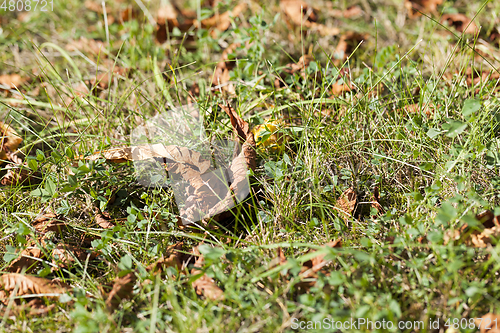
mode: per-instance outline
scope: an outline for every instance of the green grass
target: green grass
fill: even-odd
[[[466,85],[466,69],[485,71],[500,67],[499,43],[485,43],[499,24],[500,4],[496,2],[445,1],[436,15],[411,19],[401,13],[403,6],[399,1],[359,2],[366,15],[356,19],[333,19],[320,10],[319,22],[369,35],[345,63],[339,63],[334,53],[339,38],[288,28],[277,5],[254,4],[216,39],[205,29],[191,29],[185,37],[174,30],[163,45],[155,42],[154,28],[142,13],[133,21],[105,25],[103,15],[87,10],[81,1],[54,3],[54,12],[35,13],[25,22],[13,13],[1,14],[0,53],[0,74],[17,73],[31,81],[19,91],[26,98],[13,103],[14,94],[0,92],[0,120],[10,124],[24,139],[20,149],[44,177],[39,187],[3,186],[0,193],[0,252],[4,253],[3,271],[16,253],[27,247],[27,238],[37,238],[29,224],[39,213],[53,211],[65,216],[71,231],[45,242],[47,258],[37,263],[31,275],[59,279],[72,286],[71,302],[55,302],[57,307],[44,317],[28,316],[27,311],[1,318],[2,331],[155,332],[261,332],[292,331],[293,318],[303,321],[366,319],[397,322],[479,318],[490,312],[500,312],[498,274],[500,249],[495,244],[485,248],[475,248],[459,242],[444,242],[445,233],[472,221],[476,213],[489,209],[500,215],[499,97],[498,80],[483,81],[474,86]],[[129,144],[129,134],[152,115],[187,103],[190,90],[195,83],[201,89],[197,100],[207,133],[224,138],[232,134],[229,119],[216,105],[229,102],[254,127],[270,117],[287,123],[280,131],[289,137],[283,149],[258,148],[258,167],[251,177],[253,192],[233,221],[205,234],[177,228],[177,210],[171,189],[137,186],[132,163],[112,164],[103,160],[74,162],[74,157]],[[224,291],[225,301],[213,301],[197,295],[191,284],[193,276],[169,270],[157,276],[144,269],[164,254],[168,246],[183,240],[186,254],[202,240],[221,249],[206,249],[204,270]],[[101,252],[97,259],[79,262],[68,268],[51,271],[52,252],[58,243],[85,236],[96,236],[91,247]],[[230,78],[237,88],[234,96],[211,88],[212,76],[224,48],[234,42],[242,43],[229,59],[237,59]],[[104,286],[131,270],[137,277],[132,295],[113,312],[106,311]],[[331,262],[309,290],[299,288],[299,272],[311,249],[321,249]],[[439,14],[462,12],[482,27],[478,38],[439,24]],[[304,53],[314,57],[304,80],[298,73],[285,79],[288,88],[274,87],[275,78],[289,62],[297,62]],[[127,68],[127,73],[115,74],[107,87],[77,94],[99,74],[113,67]],[[347,217],[336,206],[337,199],[349,187],[355,188],[359,200],[353,216]],[[67,50],[68,41],[83,38],[101,40],[104,46],[97,54],[88,49]],[[355,89],[340,96],[331,95],[331,85],[340,73],[353,82]],[[108,211],[117,226],[105,231],[95,224],[96,210]],[[384,213],[377,216],[370,204],[374,187],[379,187]],[[272,266],[280,246],[289,260],[281,269]],[[430,116],[404,108],[415,103],[431,108]],[[320,246],[340,237],[344,247],[332,249]],[[125,3],[107,4],[110,17]],[[480,109],[468,114],[465,104],[480,105]],[[346,2],[334,1],[333,8],[346,8]],[[211,15],[204,6],[197,16]],[[154,15],[157,9],[153,6],[147,10]],[[427,326],[419,332],[433,332]],[[412,331],[396,329],[372,331]],[[344,331],[370,331],[364,328]],[[2,315],[8,307],[0,305]]]

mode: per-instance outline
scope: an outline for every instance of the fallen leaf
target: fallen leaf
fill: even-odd
[[[95,252],[90,252],[81,248],[72,245],[61,243],[60,242],[52,252],[52,262],[55,266],[50,269],[54,271],[60,268],[67,268],[73,265],[77,260],[82,263],[85,263],[87,259],[92,260],[96,258],[98,254]]]
[[[70,287],[66,284],[59,281],[25,275],[14,273],[9,273],[1,275],[0,279],[0,288],[5,291],[4,298],[0,299],[4,304],[8,304],[8,297],[19,296],[26,296],[33,295],[33,297],[40,297],[55,298],[64,293],[70,290]],[[17,288],[17,292],[13,295],[16,288]],[[40,295],[42,294],[49,294],[47,295]]]
[[[0,164],[3,164],[2,160],[8,160],[8,154],[16,151],[18,147],[23,140],[16,132],[14,129],[7,124],[0,122]]]
[[[123,299],[127,299],[131,298],[134,285],[136,281],[136,275],[132,272],[122,277],[118,277],[114,279],[113,284],[113,288],[109,293],[107,298],[105,302],[107,307],[108,311],[112,312],[117,309]]]
[[[168,1],[166,2],[162,2],[162,6],[160,8],[157,13],[157,17],[156,38],[159,43],[163,43],[168,40],[168,32],[172,32],[174,28],[178,29],[182,32],[188,31],[195,23],[196,13],[191,13],[193,12],[179,10],[172,2]]]
[[[220,169],[209,171],[211,167],[211,162],[202,158],[200,153],[184,147],[179,147],[174,145],[166,146],[158,144],[119,148],[105,151],[86,157],[78,157],[90,160],[104,158],[112,162],[137,161],[154,158],[161,158],[174,182],[182,180],[189,185],[182,188],[182,193],[176,193],[176,198],[181,216],[185,224],[217,216],[221,213],[234,207],[235,203],[244,199],[249,194],[249,184],[247,174],[248,168],[254,170],[256,166],[255,140],[247,122],[243,121],[231,107],[220,106],[229,115],[234,131],[242,144],[241,150],[239,144],[235,145],[234,157],[228,169]]]
[[[446,244],[452,241],[462,242],[469,246],[480,248],[484,248],[491,244],[496,244],[497,240],[500,239],[500,216],[494,216],[493,212],[489,211],[485,211],[476,215],[476,219],[481,223],[479,230],[470,228],[467,224],[462,225],[459,229],[447,230],[444,235],[444,243]]]
[[[18,88],[28,81],[27,79],[22,77],[18,74],[3,74],[5,75],[0,75],[0,84],[5,86],[9,89],[14,89]],[[2,89],[1,85],[0,89]]]
[[[442,0],[405,0],[405,6],[408,12],[410,18],[417,17],[421,15],[421,13],[437,13],[437,6],[442,4]]]
[[[303,263],[303,265],[299,274],[300,281],[296,286],[303,291],[307,291],[307,290],[315,285],[317,281],[317,273],[321,271],[323,274],[328,275],[329,273],[321,270],[330,262],[324,259],[327,254],[318,254],[318,255],[307,261]],[[336,248],[342,248],[342,243],[341,238],[333,241],[329,242],[324,245],[325,247]],[[286,258],[280,258],[280,264],[282,265],[286,263]]]
[[[64,217],[60,215],[57,215],[53,213],[47,213],[42,215],[41,215],[34,219],[31,224],[39,234],[41,234],[43,240],[46,235],[51,232],[54,232],[62,236],[63,231],[67,230],[66,221]]]
[[[324,260],[326,254],[319,254],[311,260],[311,264],[312,264],[310,268],[313,272],[318,272],[329,262]],[[341,248],[342,246],[342,242],[340,238],[333,241],[329,242],[325,244],[325,247],[336,248]]]
[[[127,8],[121,11],[119,15],[120,21],[122,23],[130,21],[134,19],[137,19],[139,15],[139,11],[134,9],[131,7],[127,7]]]
[[[187,198],[184,208],[180,209],[181,215],[187,221],[183,224],[193,223],[198,215],[206,222],[210,219],[218,220],[221,216],[221,213],[231,210],[236,204],[246,198],[249,192],[249,183],[247,175],[248,169],[255,170],[256,164],[256,146],[253,134],[249,128],[249,124],[239,117],[235,110],[230,106],[218,105],[229,115],[233,129],[240,142],[243,143],[240,152],[239,145],[236,145],[233,159],[229,168],[222,173],[215,170],[216,174],[210,173],[204,175],[200,175],[199,178],[193,177],[191,183],[194,189],[194,193]],[[206,214],[201,217],[200,212]],[[231,185],[227,187],[228,182]]]
[[[193,250],[194,254],[199,256],[194,264],[195,268],[191,269],[191,275],[197,275],[202,274],[201,276],[192,282],[192,285],[198,295],[204,295],[205,297],[215,301],[221,301],[225,299],[223,291],[216,285],[214,280],[206,275],[205,273],[196,267],[200,268],[204,266],[204,258],[196,247]]]
[[[332,9],[328,11],[328,15],[333,17],[340,18],[342,18],[341,17],[350,19],[351,18],[356,18],[362,15],[363,15],[363,11],[359,5],[353,5],[344,10],[338,9]]]
[[[371,206],[376,209],[377,213],[377,215],[383,214],[384,212],[384,210],[380,203],[380,195],[379,191],[378,186],[375,186],[372,196],[371,201]]]
[[[350,189],[345,190],[338,199],[336,203],[336,205],[340,210],[342,212],[348,216],[352,216],[352,214],[355,210],[357,202],[357,195],[354,189],[352,188],[348,188]]]
[[[343,82],[344,80],[342,79],[336,82],[331,85],[331,92],[333,96],[336,96],[341,95],[345,92],[348,92],[354,89],[352,83],[349,82],[348,84]]]
[[[457,73],[458,77],[466,76],[466,82],[468,86],[474,86],[480,83],[484,83],[491,80],[496,80],[500,79],[500,68],[493,70],[489,70],[483,71],[479,69],[472,68],[468,66],[464,73],[463,71]]]
[[[0,179],[0,184],[5,186],[32,185],[39,184],[42,180],[40,173],[34,172],[23,165],[10,164],[5,167],[7,171],[5,175]]]
[[[230,71],[235,65],[235,61],[229,61],[229,54],[233,53],[236,48],[240,46],[240,43],[231,43],[223,52],[221,58],[216,67],[214,73],[212,77],[212,86],[216,86],[227,92],[231,94],[235,94],[235,88],[234,84],[230,83]]]
[[[447,22],[450,27],[454,27],[457,31],[466,34],[476,34],[479,30],[477,26],[473,21],[463,14],[455,13],[457,14],[446,14],[441,17],[441,23]]]
[[[102,14],[103,12],[103,8],[101,4],[93,1],[91,0],[86,0],[84,3],[85,7],[89,10],[94,12]]]
[[[315,22],[317,19],[317,15],[312,7],[311,7],[305,2],[301,0],[280,0],[280,6],[281,10],[285,13],[288,19],[298,26],[304,25],[305,22]]]
[[[342,35],[341,36],[334,52],[334,58],[335,56],[334,64],[340,64],[349,58],[354,51],[358,46],[358,45],[369,37],[365,34],[356,33],[358,32],[349,31]]]
[[[318,31],[321,35],[328,36],[332,36],[336,35],[340,33],[340,29],[333,27],[328,27],[322,24],[316,23],[318,17],[314,9],[302,0],[280,0],[280,8],[284,13],[286,17],[293,25],[301,27],[307,27],[308,29]]]
[[[6,271],[14,273],[21,273],[25,268],[25,272],[28,273],[35,268],[35,263],[39,261],[36,258],[40,259],[44,257],[43,253],[40,249],[36,247],[30,246],[21,252],[20,257],[11,261],[6,269]]]
[[[152,272],[160,271],[161,272],[165,271],[169,267],[175,267],[178,271],[182,271],[182,253],[178,250],[181,250],[184,244],[183,242],[179,242],[168,247],[165,253],[165,256],[146,267],[146,270]]]
[[[278,76],[275,80],[275,87],[282,87],[286,86],[285,79],[290,75],[292,75],[298,72],[302,78],[302,79],[306,79],[307,73],[306,71],[310,64],[314,60],[311,55],[302,55],[297,63],[290,63],[285,66],[284,70],[280,72]]]
[[[101,228],[106,229],[112,228],[116,225],[110,221],[109,213],[108,216],[106,216],[104,214],[100,214],[100,213],[96,215],[95,220],[96,222]]]
[[[416,104],[405,105],[403,108],[407,113],[412,114],[424,114],[428,117],[430,117],[433,115],[434,107],[433,105],[429,104],[428,103],[423,111],[419,103],[414,103]]]
[[[66,50],[72,52],[79,51],[90,57],[91,59],[96,60],[103,61],[101,60],[108,57],[105,51],[106,47],[104,43],[100,41],[93,39],[89,39],[83,36],[76,40],[72,41],[68,43],[65,47]]]
[[[343,11],[343,15],[341,15],[345,18],[356,18],[361,16],[362,14],[363,16],[363,11],[360,6],[356,5],[354,5],[347,8],[347,9]]]
[[[231,23],[231,17],[237,17],[247,9],[247,3],[243,2],[237,5],[231,10],[225,12],[221,14],[216,14],[212,17],[205,19],[201,21],[201,26],[205,28],[209,28],[214,27],[220,31],[225,31],[230,27]],[[196,26],[196,21],[195,24]]]
[[[243,155],[246,163],[251,170],[255,170],[256,166],[256,145],[253,133],[252,133],[247,122],[243,120],[231,106],[219,105],[229,116],[233,129],[236,133],[239,140],[243,145],[242,150]]]
[[[500,315],[492,313],[488,313],[480,318],[475,318],[475,322],[476,326],[480,329],[480,333],[500,333],[500,329],[499,325],[500,321]]]

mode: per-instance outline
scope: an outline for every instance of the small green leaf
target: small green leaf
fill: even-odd
[[[43,161],[45,160],[45,156],[43,152],[41,150],[37,149],[36,153],[37,153],[36,159],[39,161]]]
[[[467,123],[455,120],[450,120],[447,127],[448,127],[448,131],[446,134],[446,136],[453,138],[462,133],[467,127],[468,126]]]
[[[54,195],[56,192],[56,186],[54,182],[49,178],[48,177],[45,183],[45,189],[49,196],[54,196]]]
[[[17,258],[19,255],[20,254],[16,253],[16,248],[10,245],[6,245],[6,250],[8,251],[4,254],[3,259],[6,263],[10,263],[13,259]]]
[[[28,167],[33,171],[37,171],[38,167],[38,164],[36,160],[35,159],[31,159],[29,160],[28,161]]]
[[[475,99],[469,99],[465,101],[462,110],[462,114],[467,117],[468,116],[472,115],[474,112],[478,111],[481,107],[481,103],[479,100]]]
[[[74,157],[74,153],[73,150],[69,147],[67,147],[66,150],[66,156],[71,159],[75,158]]]
[[[219,259],[225,252],[222,248],[216,247],[211,247],[207,244],[203,244],[198,247],[199,251],[203,254],[206,259],[215,261]]]
[[[426,134],[432,139],[433,138],[441,134],[442,132],[439,130],[434,128],[430,128]]]
[[[132,258],[127,254],[121,258],[119,265],[118,263],[118,267],[123,270],[128,270],[132,268]]]
[[[39,197],[47,196],[49,195],[47,191],[46,190],[41,188],[38,188],[30,192],[30,196]]]

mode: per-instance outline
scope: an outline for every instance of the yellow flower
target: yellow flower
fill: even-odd
[[[258,146],[266,148],[269,148],[274,151],[281,150],[284,148],[284,141],[288,138],[279,132],[284,126],[283,122],[279,120],[273,120],[269,119],[263,124],[259,125],[252,129],[257,145]]]

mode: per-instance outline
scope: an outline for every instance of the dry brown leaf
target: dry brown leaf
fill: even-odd
[[[200,270],[194,267],[191,271],[191,275],[203,274],[201,277],[192,282],[192,285],[198,295],[204,295],[205,297],[215,301],[221,301],[225,299],[224,293],[215,283],[215,281]],[[204,263],[204,259],[197,248],[193,249],[194,254],[199,256],[194,265],[196,267],[203,267]]]
[[[39,184],[42,180],[40,173],[32,171],[23,165],[9,164],[5,168],[7,172],[0,181],[0,184],[6,186],[31,185]]]
[[[186,199],[185,206],[180,211],[181,215],[188,221],[196,221],[195,217],[200,211],[204,213],[203,219],[206,223],[210,218],[217,220],[222,216],[221,213],[231,210],[236,203],[244,199],[240,196],[248,194],[247,190],[249,186],[247,175],[247,169],[255,170],[256,164],[256,146],[253,134],[250,130],[248,123],[241,119],[231,106],[219,105],[230,117],[234,131],[242,144],[241,151],[234,151],[233,159],[229,168],[225,173],[228,177],[227,181],[230,183],[229,188],[219,180],[225,176],[214,177],[211,173],[198,175],[194,171],[190,183],[194,192]],[[236,148],[240,148],[237,144]]]
[[[329,27],[323,24],[321,24],[314,22],[306,22],[306,26],[311,30],[313,31],[317,31],[323,36],[335,36],[339,34],[340,33],[340,29],[336,27]]]
[[[2,164],[2,160],[8,160],[8,154],[16,151],[18,147],[23,140],[16,132],[12,127],[0,121],[0,164]]]
[[[137,19],[139,15],[139,11],[137,10],[135,10],[131,7],[129,7],[121,11],[119,15],[120,21],[122,23],[130,21],[134,19]]]
[[[280,0],[280,6],[281,10],[285,13],[288,19],[294,24],[298,26],[305,25],[305,22],[314,22],[317,20],[317,16],[313,8],[311,7],[305,2],[301,0]]]
[[[360,16],[364,13],[360,6],[358,5],[354,5],[349,7],[345,10],[337,9],[333,9],[328,11],[328,15],[333,17],[340,18],[342,18],[341,17],[350,19],[352,18],[356,18]]]
[[[345,18],[356,18],[361,16],[362,14],[363,16],[363,11],[360,6],[356,5],[348,7],[345,11],[344,9],[343,14],[342,16]]]
[[[477,25],[473,21],[463,14],[456,13],[458,14],[446,14],[441,17],[441,23],[447,22],[450,27],[454,27],[457,31],[466,34],[475,34],[479,31]]]
[[[60,234],[67,229],[65,219],[63,216],[52,213],[46,213],[34,219],[31,223],[35,230],[42,235],[42,239],[49,232],[54,232]]]
[[[412,114],[424,114],[428,117],[429,117],[433,116],[434,106],[430,104],[427,104],[424,110],[421,110],[419,103],[414,103],[416,104],[406,105],[403,108],[407,113]]]
[[[408,12],[410,18],[416,17],[421,15],[421,13],[437,13],[437,6],[442,4],[442,0],[405,0],[405,7],[407,8]]]
[[[351,84],[349,81],[349,84],[336,82],[332,84],[331,89],[332,95],[336,96],[339,95],[343,94],[344,92],[348,92],[352,90],[353,88],[352,82]]]
[[[176,267],[180,273],[182,269],[182,254],[180,251],[185,243],[179,242],[168,247],[166,251],[165,256],[153,263],[147,266],[146,270],[152,272],[160,271],[161,272],[165,271],[169,267]]]
[[[214,27],[220,31],[225,31],[230,27],[231,23],[231,17],[237,17],[247,9],[247,3],[243,2],[235,6],[232,10],[225,12],[221,14],[217,14],[212,17],[205,19],[201,21],[201,25],[206,28]]]
[[[465,224],[461,227],[459,229],[447,230],[444,235],[444,243],[446,244],[452,241],[456,241],[463,242],[469,246],[480,248],[484,248],[491,244],[495,244],[498,239],[500,239],[500,216],[496,216],[490,211],[485,211],[476,215],[477,220],[482,223],[481,230],[471,230],[467,224]]]
[[[14,273],[8,273],[2,275],[0,278],[0,288],[6,293],[5,296],[10,297],[14,296],[14,290],[17,288],[16,296],[24,296],[33,295],[33,297],[40,297],[34,295],[46,294],[50,294],[43,297],[53,298],[57,297],[61,294],[67,292],[70,288],[68,285],[59,281],[25,275]],[[7,303],[9,299],[3,298],[0,301]]]
[[[159,43],[164,43],[168,38],[168,32],[172,32],[174,27],[179,29],[181,32],[185,32],[189,30],[195,23],[196,13],[179,9],[174,6],[176,5],[168,1],[164,3],[162,1],[162,7],[158,10],[157,17],[157,23],[156,38]]]
[[[240,43],[231,43],[223,52],[221,58],[215,69],[214,73],[212,77],[212,86],[219,86],[222,90],[226,91],[231,94],[235,94],[235,87],[233,83],[229,83],[230,75],[230,70],[234,67],[235,63],[234,61],[229,61],[229,54],[234,52],[236,48],[240,46]]]
[[[113,284],[113,288],[109,293],[105,303],[106,303],[107,309],[111,312],[117,309],[123,299],[129,299],[132,295],[133,288],[136,281],[136,275],[132,272],[122,277],[118,277],[114,279]]]
[[[101,228],[106,229],[112,228],[116,225],[110,221],[110,217],[109,214],[105,215],[104,213],[102,214],[98,213],[95,218],[96,222]]]
[[[21,252],[21,256],[18,258],[13,260],[6,269],[6,271],[14,273],[21,273],[25,269],[26,269],[25,273],[29,273],[35,266],[34,264],[38,261],[36,258],[42,259],[44,256],[43,252],[38,248],[30,246]]]
[[[480,329],[480,333],[500,333],[500,315],[491,313],[488,313],[480,318],[476,318],[475,321],[476,326]]]
[[[302,27],[302,26],[314,31],[318,31],[321,35],[328,36],[332,36],[336,35],[340,33],[339,29],[335,27],[328,27],[322,24],[316,23],[317,19],[317,15],[312,7],[308,5],[308,4],[301,0],[280,0],[280,9],[284,12],[286,17],[293,25],[297,26]]]
[[[313,272],[317,272],[321,270],[328,262],[324,260],[325,254],[321,254],[311,259],[312,266],[310,268]],[[325,244],[326,247],[337,248],[341,248],[342,246],[342,242],[340,238],[333,241],[329,242]]]
[[[52,252],[52,256],[53,258],[52,263],[58,267],[53,266],[51,269],[53,272],[59,268],[67,268],[73,265],[77,260],[80,262],[85,262],[89,256],[89,260],[94,260],[97,256],[97,252],[89,252],[83,249],[69,244],[59,243],[56,248]]]
[[[93,1],[91,0],[86,0],[84,3],[85,7],[89,10],[94,12],[102,14],[103,12],[103,8],[101,4]]]
[[[18,88],[22,85],[28,81],[27,79],[22,77],[18,74],[3,74],[5,75],[0,75],[0,84],[6,86],[10,89],[14,89]]]
[[[342,35],[341,36],[338,43],[334,53],[335,57],[334,64],[340,64],[349,58],[354,51],[358,46],[359,44],[368,38],[368,34],[361,34],[356,32],[350,31]]]
[[[101,62],[103,58],[107,58],[107,54],[104,51],[106,48],[105,44],[101,41],[93,39],[89,39],[82,36],[79,40],[72,41],[65,46],[66,50],[71,52],[75,51],[79,51],[83,53],[96,61],[98,57]]]
[[[183,164],[187,173],[192,169],[202,174],[206,172],[210,167],[210,161],[204,160],[198,152],[190,150],[184,147],[180,147],[173,145],[164,146],[163,144],[152,144],[154,145],[116,148],[96,153],[87,157],[79,156],[80,159],[84,158],[87,160],[96,160],[104,157],[107,161],[115,163],[121,163],[129,161],[137,161],[149,159],[157,157],[165,159],[166,163],[173,164],[169,167],[169,171],[182,173]],[[190,180],[189,173],[183,177],[187,180]],[[181,166],[176,166],[177,163]]]
[[[294,73],[299,72],[301,77],[305,79],[307,74],[306,70],[309,66],[310,63],[315,59],[310,55],[303,55],[297,63],[290,63],[286,65],[284,69],[275,80],[275,87],[283,87],[286,85],[284,81],[289,75],[293,75]]]
[[[338,199],[336,203],[337,206],[340,210],[341,211],[348,216],[351,216],[352,214],[355,210],[357,202],[357,195],[354,189],[352,188],[348,188],[350,189],[345,190]]]
[[[479,69],[473,69],[468,66],[464,73],[463,71],[457,73],[459,77],[466,76],[466,82],[468,86],[474,86],[480,83],[484,84],[486,82],[490,80],[498,80],[500,77],[500,68],[493,70],[482,71]]]
[[[310,260],[305,262],[304,263],[299,274],[300,279],[301,277],[301,282],[296,285],[305,291],[312,287],[316,284],[317,274],[325,266],[330,262],[325,260],[324,259],[326,254],[320,254]],[[342,242],[340,238],[325,244],[326,247],[337,248],[342,247]],[[328,272],[322,271],[323,274],[328,274]]]
[[[383,214],[384,212],[384,210],[380,203],[380,195],[379,191],[378,186],[375,186],[372,196],[371,201],[371,206],[376,209],[377,213],[377,215]]]

